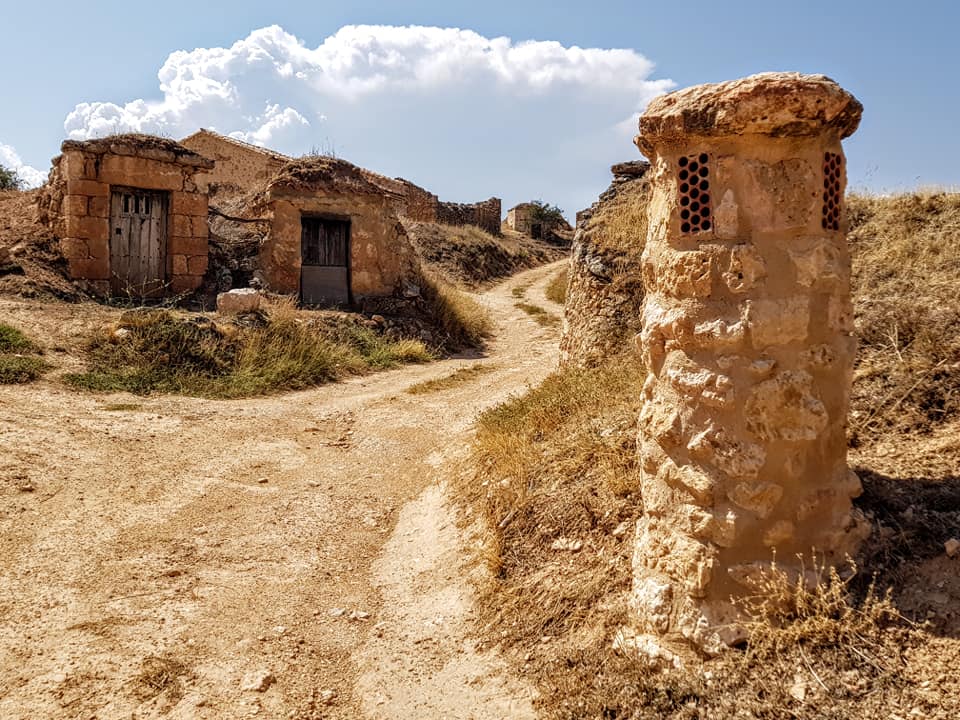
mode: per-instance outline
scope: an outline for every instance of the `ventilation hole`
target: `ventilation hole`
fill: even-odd
[[[682,233],[698,232],[708,230],[712,225],[708,219],[711,215],[709,188],[710,158],[709,153],[700,153],[678,159],[679,172],[678,199],[681,223],[680,228]]]
[[[842,202],[841,183],[843,158],[839,153],[825,152],[823,169],[824,173],[824,187],[822,211],[822,228],[829,230],[838,231],[840,226]]]

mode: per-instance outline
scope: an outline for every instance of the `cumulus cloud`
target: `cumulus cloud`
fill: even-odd
[[[278,26],[257,29],[230,47],[172,52],[159,71],[159,97],[125,102],[83,102],[66,117],[65,128],[70,138],[80,139],[117,132],[150,132],[181,138],[202,126],[296,155],[322,143],[351,160],[390,174],[402,174],[451,199],[475,199],[496,193],[519,200],[542,196],[556,202],[550,188],[566,176],[567,201],[574,202],[570,189],[588,173],[604,178],[604,165],[633,154],[622,128],[652,97],[673,87],[670,80],[651,79],[654,64],[634,50],[567,47],[552,41],[515,42],[506,37],[488,38],[470,30],[430,27],[345,26],[314,49]],[[597,164],[589,169],[569,162],[577,157]]]
[[[26,187],[31,188],[41,186],[46,180],[47,174],[23,163],[19,155],[13,147],[6,144],[0,143],[0,165],[8,169],[15,171],[19,179],[23,182]]]

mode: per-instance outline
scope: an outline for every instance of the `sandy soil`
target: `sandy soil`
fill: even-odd
[[[532,718],[532,690],[513,677],[499,657],[474,645],[469,633],[474,540],[458,527],[446,505],[444,481],[463,463],[475,413],[544,378],[556,365],[556,329],[541,327],[514,306],[511,287],[534,283],[527,295],[558,312],[542,295],[543,287],[561,265],[557,263],[520,274],[480,296],[495,316],[497,335],[484,355],[406,368],[294,394],[242,401],[84,394],[67,389],[53,377],[28,386],[0,386],[0,718],[357,718]],[[47,344],[51,361],[65,369],[77,365],[73,349],[85,329],[114,312],[95,305],[68,305],[1,299],[0,313]],[[490,363],[495,369],[455,387],[425,395],[407,395],[405,388],[475,363]]]

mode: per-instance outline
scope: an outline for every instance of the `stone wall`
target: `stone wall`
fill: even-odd
[[[501,200],[497,198],[491,198],[485,201],[469,204],[443,202],[439,203],[436,216],[436,222],[455,226],[470,225],[475,226],[493,235],[501,235]]]
[[[54,159],[48,183],[41,195],[39,209],[40,220],[49,224],[67,261],[70,278],[84,282],[91,291],[105,295],[110,293],[111,267],[110,253],[111,211],[111,193],[116,188],[130,188],[165,192],[167,199],[166,277],[157,279],[168,284],[173,293],[198,289],[206,272],[208,252],[207,198],[195,181],[196,174],[213,168],[213,162],[172,141],[142,135],[121,135],[90,141],[66,141],[61,145],[62,154]]]
[[[438,222],[439,199],[436,195],[404,179],[398,179],[398,182],[402,183],[404,188],[403,192],[405,197],[405,209],[401,214],[407,219],[419,222]]]
[[[694,87],[654,99],[641,119],[638,145],[651,161],[652,193],[642,271],[646,294],[639,345],[648,375],[643,387],[638,439],[644,513],[636,528],[632,606],[640,632],[683,636],[709,654],[744,639],[739,610],[730,600],[756,591],[774,556],[787,577],[815,581],[814,561],[832,567],[854,553],[868,528],[850,504],[861,485],[846,463],[846,425],[855,343],[842,203],[845,175],[841,139],[855,131],[862,107],[851,95],[825,77],[773,72],[729,83]]]
[[[234,193],[250,194],[262,190],[284,163],[288,162],[290,158],[279,153],[245,143],[202,128],[201,130],[180,141],[181,145],[203,156],[215,160],[214,168],[197,174],[195,181],[201,193],[212,189],[213,194]]]
[[[611,356],[633,348],[633,338],[640,330],[641,309],[644,295],[641,271],[641,258],[646,237],[646,216],[650,193],[650,181],[645,176],[650,165],[642,160],[613,166],[614,179],[611,185],[591,208],[580,212],[568,268],[568,284],[560,344],[560,364],[584,367],[594,366]]]

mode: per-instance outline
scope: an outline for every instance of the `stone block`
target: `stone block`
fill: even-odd
[[[79,195],[67,195],[63,197],[62,207],[62,211],[64,215],[71,216],[86,216],[88,213],[88,197]]]
[[[192,216],[191,220],[192,236],[199,238],[207,238],[209,231],[208,220],[206,215],[198,216]]]
[[[89,239],[87,241],[88,250],[90,257],[100,259],[109,259],[110,255],[110,245],[108,237]]]
[[[189,274],[194,275],[202,275],[207,271],[208,259],[207,255],[197,255],[188,257],[187,264]]]
[[[100,280],[109,280],[111,276],[109,258],[89,258],[87,259],[73,259],[69,260],[69,273],[72,278],[77,279]]]
[[[170,237],[168,249],[171,254],[194,255],[207,255],[209,246],[208,238],[176,236]]]
[[[177,215],[200,216],[206,218],[208,211],[208,206],[207,197],[202,194],[190,192],[171,192],[171,205],[170,212]]]
[[[68,182],[72,180],[95,180],[97,177],[88,175],[88,170],[92,169],[88,163],[85,156],[81,151],[73,150],[64,153],[60,165],[62,175]]]
[[[60,240],[60,247],[62,255],[69,260],[85,259],[89,257],[89,251],[86,239],[70,238],[64,238]]]
[[[66,218],[66,235],[70,237],[89,239],[104,239],[109,237],[109,220],[104,218],[68,215]]]
[[[186,215],[173,214],[171,217],[172,219],[172,234],[175,236],[184,236],[188,237],[193,235],[191,217]]]
[[[217,311],[224,314],[253,312],[259,309],[260,305],[260,296],[257,290],[249,288],[231,290],[217,295]]]
[[[174,191],[183,190],[183,173],[179,165],[130,156],[104,155],[101,161],[99,179],[112,185],[123,185],[138,188]]]
[[[110,212],[110,198],[108,197],[94,196],[96,197],[90,197],[88,203],[88,214],[92,217],[109,218]]]
[[[172,262],[172,274],[175,276],[179,276],[188,274],[188,267],[187,263],[188,257],[185,255],[176,254],[171,256]]]
[[[68,180],[66,184],[66,193],[70,195],[84,195],[90,197],[100,197],[109,198],[110,194],[110,188],[109,184],[91,180],[78,179],[76,180]]]

